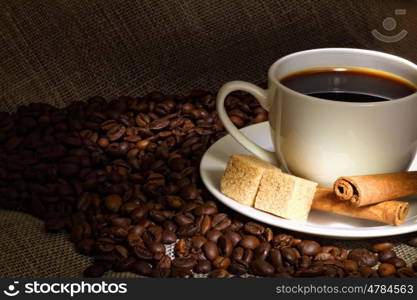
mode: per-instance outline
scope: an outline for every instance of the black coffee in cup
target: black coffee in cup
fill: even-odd
[[[289,88],[298,92],[319,98],[336,101],[355,102],[375,102],[392,100],[401,98],[412,94],[417,91],[417,87],[412,83],[406,79],[393,74],[376,70],[363,68],[356,68],[335,67],[331,68],[316,68],[303,70],[287,75],[279,81]]]

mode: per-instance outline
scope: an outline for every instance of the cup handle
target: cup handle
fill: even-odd
[[[216,102],[218,115],[226,129],[236,141],[237,141],[245,148],[259,158],[273,164],[277,164],[277,160],[274,153],[266,150],[257,145],[240,132],[236,126],[232,122],[228,116],[224,106],[224,102],[228,94],[234,91],[241,90],[252,94],[260,103],[265,110],[269,111],[270,107],[267,97],[267,91],[253,84],[242,81],[232,81],[223,85],[220,89],[218,93]]]

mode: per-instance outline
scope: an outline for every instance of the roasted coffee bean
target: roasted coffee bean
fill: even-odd
[[[402,267],[397,270],[396,275],[401,278],[417,278],[417,276],[416,272],[412,271],[414,270],[408,267]]]
[[[271,249],[269,253],[269,260],[276,269],[277,267],[277,269],[283,265],[283,261],[282,257],[281,252],[279,249],[275,248],[273,249]]]
[[[309,268],[312,262],[312,258],[311,256],[307,256],[303,255],[302,257],[301,255],[300,264],[299,263],[300,267],[300,268],[304,268],[305,269]]]
[[[162,243],[167,244],[171,244],[175,242],[177,238],[177,237],[174,231],[165,230],[162,235],[161,240]]]
[[[192,271],[190,268],[178,267],[173,267],[169,276],[175,278],[188,278],[192,276]]]
[[[272,241],[273,237],[273,231],[269,228],[265,228],[265,230],[263,234],[263,237],[265,241],[269,243],[270,242]]]
[[[394,257],[396,257],[396,253],[392,250],[390,249],[386,249],[388,250],[383,250],[379,252],[378,253],[378,257],[380,262],[385,262]]]
[[[252,249],[245,249],[241,262],[242,262],[247,265],[250,265],[252,262],[254,258],[254,253]]]
[[[126,257],[117,261],[113,266],[113,270],[119,272],[126,272],[131,270],[133,266],[136,261],[137,260],[132,257]]]
[[[233,248],[233,244],[231,240],[227,237],[223,235],[218,239],[218,244],[222,255],[226,257],[228,257],[232,254]]]
[[[347,272],[356,272],[358,269],[358,263],[356,261],[352,260],[347,260],[343,261],[343,267],[346,271]]]
[[[231,226],[231,221],[227,214],[221,213],[213,216],[212,222],[212,226],[215,230],[219,230],[220,231],[226,229],[230,224]]]
[[[199,227],[200,231],[200,233],[204,235],[211,229],[212,223],[211,217],[208,215],[202,215],[201,218],[201,223]]]
[[[157,268],[164,269],[170,269],[171,267],[172,262],[171,258],[167,255],[162,255],[159,261],[156,266]]]
[[[251,269],[255,275],[266,276],[271,276],[274,272],[275,271],[273,266],[264,260],[259,259],[255,259],[250,265]]]
[[[151,264],[145,261],[139,260],[134,263],[131,269],[131,271],[137,274],[145,276],[149,276],[152,272],[152,268]]]
[[[244,256],[245,249],[241,247],[237,247],[233,249],[231,257],[233,260],[240,261],[243,259],[243,254]]]
[[[201,273],[205,274],[210,272],[212,268],[210,261],[206,260],[202,260],[198,261],[196,266],[195,268],[195,272],[197,273]]]
[[[417,262],[414,262],[412,266],[414,271],[417,272]]]
[[[224,236],[231,240],[232,244],[233,248],[234,247],[238,244],[242,237],[241,236],[239,233],[232,231],[228,230],[224,235],[226,235]]]
[[[262,242],[255,250],[255,259],[257,259],[266,260],[268,256],[271,249],[271,245],[269,243],[265,242]]]
[[[215,268],[222,269],[226,269],[230,266],[231,262],[229,258],[228,257],[218,256],[213,260],[213,265]]]
[[[228,270],[231,274],[238,275],[242,275],[247,273],[248,271],[248,269],[246,265],[236,261],[235,261],[231,263],[228,269]]]
[[[165,246],[160,242],[153,242],[149,244],[148,248],[151,252],[155,254],[160,253],[165,253]]]
[[[176,223],[180,226],[184,226],[192,224],[194,221],[194,216],[193,218],[192,214],[180,214],[175,217],[175,219]]]
[[[193,248],[197,249],[201,249],[207,241],[207,240],[204,236],[198,235],[200,236],[196,236],[192,237],[192,244]]]
[[[244,248],[249,249],[253,249],[257,248],[260,244],[260,243],[259,239],[255,236],[250,235],[246,235],[240,240],[239,245],[243,247]]]
[[[112,212],[117,212],[122,204],[122,200],[120,196],[116,194],[112,194],[114,195],[110,195],[105,198],[105,202],[107,209],[111,211]]]
[[[151,277],[158,278],[168,278],[171,274],[171,269],[163,268],[159,268],[155,267],[157,268],[153,268],[150,274]]]
[[[297,245],[297,249],[300,251],[301,255],[314,256],[320,252],[321,248],[320,244],[315,241],[309,240],[305,240],[303,241]]]
[[[219,256],[219,250],[216,243],[212,241],[208,241],[203,245],[204,252],[208,260],[213,261]]]
[[[222,237],[222,232],[218,230],[209,230],[211,231],[207,232],[206,236],[209,241],[213,241],[213,242],[217,243],[217,242],[221,235]]]
[[[197,262],[195,259],[191,258],[186,258],[182,257],[184,258],[176,258],[172,261],[172,265],[176,267],[182,268],[191,269],[195,266]]]
[[[391,243],[385,242],[381,242],[383,243],[379,243],[372,245],[371,250],[374,252],[378,252],[386,250],[391,250],[394,245]]]
[[[403,259],[396,257],[391,257],[393,258],[388,259],[385,263],[391,264],[397,268],[397,269],[401,268],[406,267],[406,263]]]
[[[292,236],[284,234],[277,234],[279,235],[275,235],[272,240],[273,247],[279,247],[279,248],[287,246],[291,246],[293,238]]]
[[[378,268],[378,272],[381,277],[389,277],[395,274],[396,272],[396,268],[392,264],[386,263],[381,263]]]
[[[132,248],[135,254],[139,259],[148,260],[152,260],[153,256],[152,252],[147,249],[147,248],[140,246],[136,246]]]
[[[288,262],[293,265],[297,264],[298,259],[300,258],[300,254],[297,250],[296,248],[291,247],[288,247],[280,249],[282,257],[282,258]]]
[[[253,222],[249,222],[244,225],[244,227],[245,231],[250,234],[253,235],[262,235],[265,230],[265,228],[261,225],[257,223]]]
[[[417,247],[417,236],[412,238],[407,241],[407,244],[413,247]]]
[[[349,254],[349,259],[356,261],[360,267],[365,266],[372,267],[376,265],[377,263],[377,258],[373,253],[366,249],[365,249],[360,248],[352,250]]]
[[[188,185],[184,187],[183,187],[180,192],[181,197],[186,200],[192,200],[197,198],[199,193],[198,192],[197,188],[193,185]]]

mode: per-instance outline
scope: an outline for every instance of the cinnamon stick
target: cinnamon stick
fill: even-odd
[[[417,193],[417,172],[408,172],[384,174],[340,177],[334,182],[334,192],[340,200],[350,201],[355,206],[360,207],[385,201],[412,195]]]
[[[363,207],[354,207],[347,201],[340,201],[333,191],[332,189],[321,188],[317,188],[312,205],[312,209],[317,210],[324,211],[356,218],[371,220],[393,225],[401,225],[406,219],[408,214],[409,206],[408,202],[398,201],[387,201],[376,204]]]

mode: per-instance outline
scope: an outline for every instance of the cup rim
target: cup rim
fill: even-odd
[[[363,102],[335,101],[329,101],[329,100],[307,95],[296,91],[285,86],[279,80],[273,76],[273,74],[278,65],[284,60],[309,53],[325,52],[347,52],[359,54],[369,54],[384,58],[390,59],[407,65],[412,68],[417,72],[417,65],[407,59],[394,55],[378,51],[355,48],[341,48],[319,48],[300,51],[281,57],[271,65],[268,71],[268,79],[272,82],[288,93],[308,101],[314,101],[318,104],[320,103],[324,105],[334,105],[354,107],[364,107],[385,106],[408,102],[412,101],[417,96],[417,91],[407,96],[399,98],[394,101]]]

